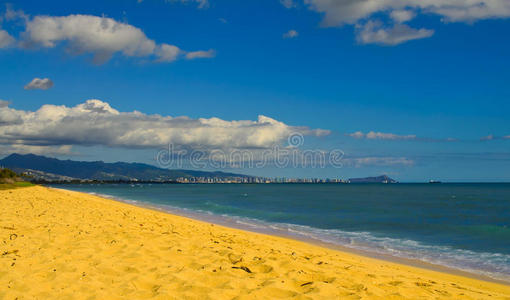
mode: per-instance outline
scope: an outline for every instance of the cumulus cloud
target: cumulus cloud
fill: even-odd
[[[55,48],[59,43],[64,43],[68,52],[75,55],[88,53],[93,55],[94,63],[101,64],[109,60],[117,52],[126,57],[155,57],[155,61],[162,62],[173,62],[182,54],[188,53],[176,46],[164,43],[158,44],[153,40],[149,39],[141,29],[125,23],[118,22],[111,18],[88,15],[70,15],[61,17],[43,16],[37,16],[27,21],[25,31],[21,34],[22,38],[21,45],[27,48]]]
[[[371,131],[367,133],[366,134],[360,131],[358,131],[347,135],[349,136],[358,139],[368,139],[375,140],[373,139],[390,140],[413,140],[417,139],[416,135],[399,135],[391,133],[387,133],[377,132]]]
[[[144,56],[152,54],[156,46],[154,41],[148,39],[144,33],[139,29],[128,24],[120,23],[110,18],[92,16],[88,15],[70,15],[63,17],[37,16],[26,24],[26,30],[23,34],[24,38],[24,45],[28,47],[33,46],[38,46],[48,48],[54,48],[59,42],[66,41],[68,44],[67,50],[73,54],[94,53],[94,61],[97,63],[103,63],[108,60],[114,53],[119,52],[126,56]]]
[[[216,56],[216,51],[212,49],[211,49],[207,51],[198,51],[190,52],[186,54],[186,59],[190,60],[194,59],[203,58],[212,58]]]
[[[24,88],[26,90],[34,90],[38,89],[43,90],[47,90],[53,87],[54,84],[53,81],[48,78],[34,78],[31,82],[25,85]]]
[[[0,14],[0,49],[7,48],[15,45],[16,39],[12,36],[5,30],[1,29],[1,24],[3,21],[10,22],[15,21],[21,19],[24,23],[29,17],[21,10],[16,10],[12,9],[12,5],[8,4],[5,5],[6,9],[3,14]]]
[[[390,13],[390,16],[395,22],[400,23],[407,22],[413,19],[416,15],[417,14],[413,11],[409,10],[395,10]]]
[[[0,128],[4,127],[5,126],[20,125],[24,122],[22,118],[23,112],[12,109],[8,107],[8,102],[7,104],[3,103],[3,106],[0,106]],[[1,128],[0,132],[2,132]]]
[[[12,5],[8,3],[7,5],[6,3],[6,10],[2,17],[4,21],[14,21],[18,20],[27,21],[29,18],[29,16],[25,14],[22,10],[17,10],[13,9]]]
[[[295,30],[292,29],[287,32],[283,34],[283,38],[295,38],[299,36],[299,33]]]
[[[171,45],[165,44],[160,45],[156,48],[155,53],[158,57],[157,61],[164,62],[171,62],[175,61],[182,52],[178,47]]]
[[[7,31],[0,29],[0,49],[5,48],[12,46],[15,42],[15,40]]]
[[[9,107],[7,106],[11,103],[8,101],[0,99],[0,108],[2,108]]]
[[[305,0],[305,3],[309,5],[310,9],[324,14],[323,26],[337,26],[345,24],[356,24],[359,20],[367,18],[376,13],[387,13],[391,14],[393,11],[406,9],[422,13],[435,14],[443,17],[444,21],[451,22],[472,22],[483,19],[496,18],[505,18],[510,17],[510,2],[506,0],[431,0],[424,1],[422,0],[359,0],[355,1],[349,0]]]
[[[472,23],[482,19],[505,18],[510,17],[510,1],[502,0],[419,0],[304,0],[305,4],[312,10],[324,15],[322,25],[326,27],[342,26],[347,24],[358,25],[372,21],[373,16],[377,14],[387,14],[397,25],[412,20],[416,14],[431,14],[440,16],[444,22],[459,22]],[[432,32],[427,29],[415,29],[408,27],[391,26],[385,25],[391,29],[379,29],[377,35],[367,35],[372,38],[357,37],[359,40],[374,41],[379,44],[394,45],[407,41],[431,36]],[[363,30],[357,33],[362,34]]]
[[[382,23],[374,21],[369,21],[360,28],[358,28],[357,41],[362,44],[374,44],[394,46],[408,41],[430,37],[434,34],[433,30],[421,28],[422,29],[415,29],[403,24],[395,24],[393,27],[387,28],[382,27]]]
[[[167,146],[171,144],[177,147],[199,147],[207,149],[264,149],[286,142],[288,137],[295,132],[307,135],[323,135],[324,131],[312,130],[308,128],[291,126],[265,116],[259,116],[257,120],[253,121],[248,120],[228,121],[217,118],[207,118],[191,119],[187,117],[176,117],[156,115],[148,115],[137,111],[131,112],[121,112],[111,107],[108,103],[98,100],[87,100],[86,102],[73,107],[50,105],[45,105],[36,111],[27,111],[17,110],[6,107],[0,108],[0,144],[9,145],[47,146],[80,145],[88,146],[101,145],[112,147],[139,148],[158,148]]]

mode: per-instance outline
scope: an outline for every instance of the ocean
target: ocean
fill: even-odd
[[[52,185],[59,188],[96,194],[139,205],[148,205],[173,213],[213,222],[232,224],[239,228],[263,232],[279,232],[300,239],[313,239],[328,243],[365,251],[402,258],[414,259],[491,277],[495,279],[510,281],[510,184],[466,184],[255,184],[81,184]]]

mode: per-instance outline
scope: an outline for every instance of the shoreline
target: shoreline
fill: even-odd
[[[99,195],[95,193],[90,193],[47,186],[51,189],[80,193],[102,198],[137,207],[156,211],[171,215],[190,219],[194,221],[209,223],[232,229],[240,230],[248,232],[283,238],[306,243],[311,245],[360,256],[413,267],[438,272],[494,283],[506,285],[510,286],[510,281],[494,278],[489,276],[437,264],[431,263],[421,260],[395,256],[353,248],[333,243],[329,243],[321,240],[310,237],[305,237],[288,233],[282,230],[272,229],[262,229],[258,230],[248,225],[244,225],[217,215],[208,215],[195,212],[191,210],[186,214],[183,209],[178,209],[171,210],[148,203],[132,200],[124,199],[106,195]]]
[[[0,298],[73,299],[272,299],[280,298],[307,299],[510,299],[510,286],[453,274],[429,270],[337,250],[290,238],[238,229],[165,212],[151,208],[79,192],[38,186],[0,191],[0,247]]]

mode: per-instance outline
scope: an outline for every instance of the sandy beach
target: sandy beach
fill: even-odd
[[[0,191],[0,299],[250,299],[296,298],[301,299],[510,299],[510,286],[408,266],[320,247],[299,241],[224,227],[81,193],[35,186]]]

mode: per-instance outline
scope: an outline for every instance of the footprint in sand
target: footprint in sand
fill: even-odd
[[[398,286],[402,284],[404,282],[400,281],[392,281],[388,282],[389,285],[394,286]]]

